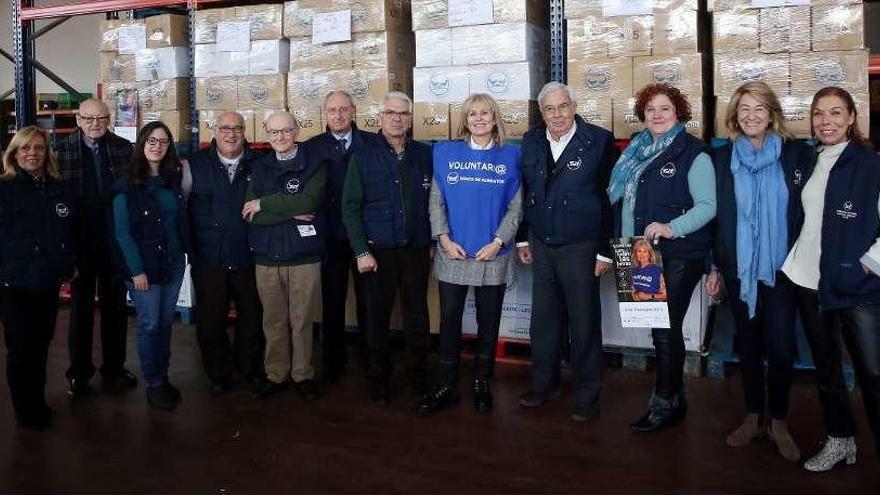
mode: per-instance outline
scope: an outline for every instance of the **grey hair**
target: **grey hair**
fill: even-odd
[[[297,129],[301,128],[299,122],[294,115],[286,111],[279,111],[271,114],[265,121],[264,126],[267,125],[269,120],[278,116],[280,117],[284,117],[290,120],[293,124],[293,128]]]
[[[413,107],[413,103],[410,97],[404,93],[397,91],[393,91],[384,95],[382,99],[382,110],[385,111],[386,104],[389,100],[394,99],[404,101],[407,105],[407,111],[412,112]]]
[[[348,101],[352,109],[356,108],[356,105],[351,94],[343,90],[333,90],[326,95],[323,102],[323,107],[326,108],[327,102],[332,96],[337,95],[341,95],[345,97]]]
[[[543,106],[544,98],[550,93],[558,91],[562,91],[565,92],[572,104],[576,106],[577,102],[577,97],[575,89],[572,87],[556,81],[552,81],[545,84],[540,91],[537,98],[539,106]]]

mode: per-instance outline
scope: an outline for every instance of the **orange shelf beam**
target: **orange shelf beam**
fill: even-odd
[[[184,6],[197,7],[202,4],[214,3],[221,0],[82,0],[63,4],[52,4],[21,8],[21,21],[29,21],[87,14],[93,14],[125,10],[129,10],[175,6]]]

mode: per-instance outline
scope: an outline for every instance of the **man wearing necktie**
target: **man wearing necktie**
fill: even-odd
[[[327,181],[325,193],[325,208],[328,226],[327,250],[322,267],[322,288],[323,310],[321,333],[321,350],[322,372],[327,382],[335,382],[341,378],[347,363],[345,336],[345,303],[348,291],[349,273],[353,276],[357,306],[357,321],[362,333],[366,321],[361,282],[346,231],[342,222],[341,209],[341,197],[348,164],[351,157],[365,144],[375,139],[375,135],[358,129],[354,122],[356,107],[350,95],[343,91],[333,91],[325,97],[323,108],[327,128],[325,132],[310,139],[306,144],[319,159],[324,162],[327,173]],[[363,357],[363,344],[360,348]]]
[[[68,394],[74,397],[84,395],[92,389],[87,384],[96,371],[92,361],[93,333],[96,291],[99,299],[103,361],[100,371],[105,386],[114,389],[129,389],[137,386],[137,378],[124,367],[126,358],[127,312],[123,279],[119,270],[121,260],[116,257],[110,238],[112,234],[110,211],[113,194],[112,187],[117,179],[126,175],[132,151],[132,144],[108,130],[111,117],[107,104],[99,100],[89,99],[81,102],[77,116],[78,130],[58,142],[56,148],[60,174],[75,190],[80,207],[81,215],[78,237],[80,241],[78,268],[78,277],[71,282],[71,312],[68,336],[70,364],[66,374],[69,384]]]

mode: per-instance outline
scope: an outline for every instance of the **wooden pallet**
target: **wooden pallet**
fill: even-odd
[[[649,360],[653,358],[655,354],[653,349],[634,348],[613,346],[604,346],[603,351],[607,354],[617,354],[620,358],[621,368],[627,370],[644,372],[647,370]],[[685,357],[684,370],[684,375],[694,377],[702,376],[702,371],[703,355],[696,352],[687,352]]]

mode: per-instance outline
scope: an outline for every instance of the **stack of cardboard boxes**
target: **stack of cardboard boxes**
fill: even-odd
[[[199,138],[201,142],[210,142],[217,117],[225,111],[237,111],[245,117],[246,140],[253,142],[267,142],[263,125],[266,118],[274,112],[287,110],[287,80],[290,64],[290,44],[283,34],[283,4],[260,4],[196,11],[194,33],[196,46],[194,56],[196,84],[196,105],[199,111]]]
[[[298,0],[284,3],[284,33],[290,40],[290,58],[291,72],[287,87],[290,110],[297,118],[301,127],[300,140],[322,133],[324,129],[322,110],[323,98],[332,90],[341,89],[351,94],[357,107],[356,124],[360,129],[373,132],[379,131],[378,116],[383,95],[393,90],[412,95],[411,71],[414,63],[414,42],[410,27],[410,2],[406,0]],[[315,43],[313,37],[313,20],[316,15],[337,13],[350,10],[350,32],[345,33],[349,40],[329,43]]]
[[[700,138],[705,137],[706,127],[703,118],[706,109],[704,67],[706,38],[698,31],[698,12],[696,0],[650,0],[635,2],[612,2],[597,0],[570,0],[565,3],[564,15],[567,22],[567,80],[578,92],[578,112],[585,119],[607,129],[613,129],[616,139],[627,139],[644,128],[634,114],[635,94],[648,83],[668,83],[678,87],[688,99],[692,107],[693,119],[685,124],[689,132]]]
[[[111,111],[111,126],[116,124],[116,108],[134,103],[121,101],[120,90],[137,90],[138,127],[152,121],[161,120],[167,124],[178,143],[191,141],[191,117],[189,79],[188,21],[186,16],[168,14],[130,21],[108,20],[101,23],[102,40],[101,47],[101,72],[100,77],[103,87],[102,96]]]
[[[535,100],[540,89],[548,80],[549,40],[546,30],[548,7],[544,0],[475,0],[467,2],[442,0],[412,0],[412,25],[415,32],[416,66],[413,70],[414,98],[414,138],[425,140],[458,139],[462,100],[474,93],[488,93],[498,101],[508,135],[517,140],[540,118]]]
[[[727,137],[724,121],[729,98],[736,88],[747,81],[758,80],[766,82],[780,97],[788,130],[801,139],[810,137],[809,107],[814,93],[825,86],[838,86],[850,91],[859,106],[860,128],[868,130],[868,51],[864,49],[864,7],[858,0],[815,0],[805,5],[793,5],[787,0],[710,0],[709,7],[713,12],[713,44],[715,55],[714,81],[716,100],[716,136]]]

